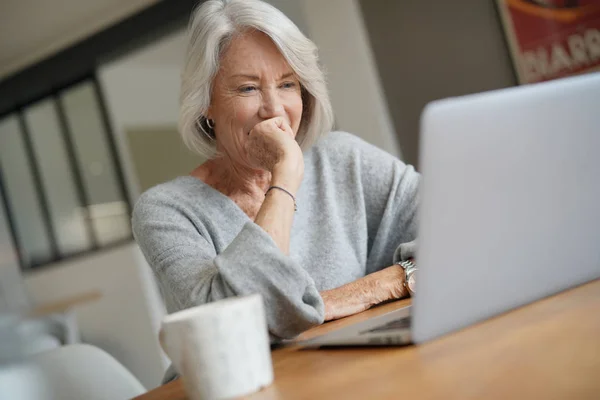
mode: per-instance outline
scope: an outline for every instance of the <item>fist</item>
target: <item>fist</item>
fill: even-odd
[[[298,144],[295,140],[295,134],[283,117],[276,117],[258,123],[248,134],[248,139],[245,144],[245,150],[250,164],[255,168],[273,172],[276,167],[284,164],[292,169],[301,169],[302,173],[304,168],[302,152]]]

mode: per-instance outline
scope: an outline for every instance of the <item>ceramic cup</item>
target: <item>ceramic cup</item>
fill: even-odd
[[[180,311],[166,316],[163,320],[160,335],[161,345],[182,377],[188,395],[192,400],[223,399],[247,395],[271,384],[273,380],[273,373],[268,332],[262,298],[259,293],[251,296],[231,298]]]

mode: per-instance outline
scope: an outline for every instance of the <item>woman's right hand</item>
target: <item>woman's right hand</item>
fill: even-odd
[[[247,157],[253,167],[271,172],[273,175],[273,184],[285,184],[291,190],[296,191],[303,177],[304,169],[304,161],[302,151],[294,137],[295,136],[291,128],[284,118],[280,117],[276,117],[258,123],[250,132],[248,139],[245,144]]]
[[[405,279],[406,277],[404,269],[400,265],[396,264],[383,269],[368,276],[375,279],[376,282],[377,292],[382,296],[379,302],[401,299],[409,296],[410,294],[405,284]]]
[[[405,274],[403,268],[398,265],[393,265],[373,273],[335,289],[324,291],[320,293],[324,302],[325,308],[325,321],[337,319],[358,313],[367,310],[373,306],[387,301],[400,299],[408,297],[409,293],[404,284]]]

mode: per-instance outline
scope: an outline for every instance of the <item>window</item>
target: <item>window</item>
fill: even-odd
[[[110,150],[96,89],[92,83],[86,82],[61,93],[61,102],[65,111],[68,128],[73,144],[77,168],[81,173],[83,188],[88,208],[86,212],[91,221],[93,232],[99,245],[104,245],[127,238],[131,235],[128,206],[119,187],[119,179],[115,162]]]
[[[101,248],[131,238],[130,219],[130,207],[126,198],[122,174],[120,170],[96,80],[92,78],[53,93],[37,102],[27,105],[0,119],[0,176],[5,199],[5,207],[12,222],[11,231],[13,241],[17,247],[22,269],[31,268]]]
[[[2,179],[4,183],[4,193],[6,205],[14,222],[13,233],[13,242],[18,245],[22,266],[26,267],[49,262],[55,258],[45,220],[42,201],[38,195],[36,181],[28,155],[26,142],[19,121],[21,116],[14,114],[0,121],[0,164],[2,168]]]
[[[31,139],[33,151],[33,162],[37,165],[40,175],[42,187],[48,205],[51,227],[57,240],[58,253],[64,257],[72,254],[91,249],[92,245],[92,240],[86,226],[85,215],[82,211],[83,202],[78,194],[73,170],[69,162],[69,157],[64,138],[65,133],[60,125],[55,99],[51,98],[28,107],[24,114],[28,132]]]

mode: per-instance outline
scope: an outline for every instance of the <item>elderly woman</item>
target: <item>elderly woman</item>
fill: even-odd
[[[316,48],[286,16],[272,6],[257,0],[208,0],[193,13],[181,92],[180,132],[187,146],[209,159],[189,174],[150,189],[139,198],[133,213],[134,235],[159,281],[169,312],[230,297],[260,293],[264,300],[269,331],[274,339],[290,338],[315,325],[366,310],[376,304],[408,295],[404,266],[395,264],[412,256],[410,242],[415,240],[418,176],[413,168],[348,133],[330,132],[333,116],[324,77],[318,63]]]

